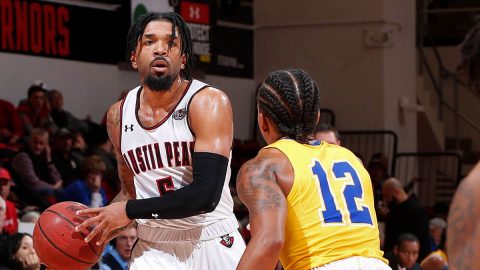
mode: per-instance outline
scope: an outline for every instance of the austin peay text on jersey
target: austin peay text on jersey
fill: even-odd
[[[160,169],[166,167],[170,167],[191,166],[191,158],[194,148],[194,141],[172,141],[174,142],[154,143],[141,146],[123,152],[123,157],[127,165],[137,176],[140,173],[156,169]]]

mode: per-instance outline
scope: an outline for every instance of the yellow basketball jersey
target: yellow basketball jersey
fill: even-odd
[[[289,139],[281,139],[265,148],[276,148],[284,153],[289,159],[294,171],[294,182],[287,199],[288,210],[287,217],[285,243],[280,255],[280,261],[286,270],[297,269],[309,269],[327,264],[334,261],[354,256],[360,256],[379,259],[388,262],[382,257],[383,253],[380,249],[379,233],[375,211],[372,187],[370,177],[363,165],[353,153],[342,147],[325,143],[309,145],[301,144]]]

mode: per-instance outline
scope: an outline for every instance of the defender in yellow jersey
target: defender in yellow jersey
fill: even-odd
[[[385,270],[389,269],[380,247],[379,234],[374,206],[372,188],[369,175],[360,161],[348,150],[339,146],[313,140],[313,132],[319,117],[319,92],[316,83],[301,69],[277,71],[270,73],[260,87],[257,97],[258,109],[258,123],[263,136],[268,145],[260,151],[256,157],[243,165],[237,177],[237,190],[240,198],[248,208],[250,216],[251,239],[237,269],[273,269],[279,257],[284,269],[312,269]]]

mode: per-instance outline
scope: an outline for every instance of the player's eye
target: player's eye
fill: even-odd
[[[143,44],[148,46],[153,44],[154,42],[151,40],[144,40]]]

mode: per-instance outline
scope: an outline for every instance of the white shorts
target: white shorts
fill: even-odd
[[[357,256],[353,257],[347,258],[332,262],[328,264],[318,267],[313,268],[310,270],[392,270],[387,264],[380,260],[375,258],[369,258]]]
[[[164,270],[168,269],[177,270],[228,270],[236,268],[245,249],[245,243],[239,232],[237,230],[227,235],[208,240],[190,241],[166,242],[150,242],[139,239],[132,250],[130,270]]]

